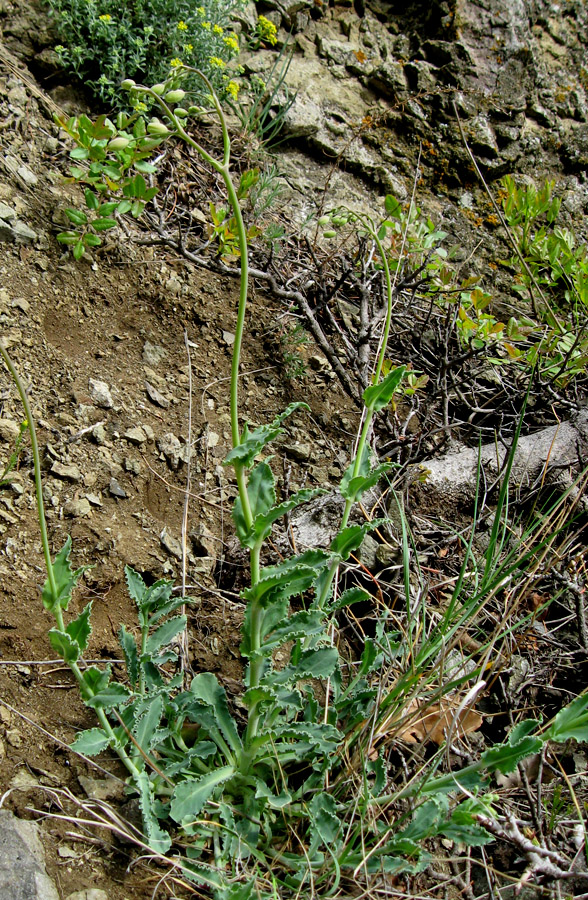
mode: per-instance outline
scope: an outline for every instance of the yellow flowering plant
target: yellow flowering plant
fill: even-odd
[[[46,0],[55,23],[60,42],[55,49],[64,68],[78,77],[99,99],[119,108],[128,108],[128,95],[120,89],[121,82],[127,78],[156,83],[165,80],[170,66],[180,62],[203,73],[210,81],[219,96],[224,96],[226,69],[239,52],[239,39],[232,29],[233,16],[244,6],[246,0],[204,0],[197,8],[188,0],[138,0],[131,4],[121,4],[115,0],[88,0],[82,4],[75,0]],[[186,85],[194,102],[203,102],[205,94],[202,82],[190,75]],[[266,27],[264,40],[272,42]],[[229,95],[236,96],[232,87]]]

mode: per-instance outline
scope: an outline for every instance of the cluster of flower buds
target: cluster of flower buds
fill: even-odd
[[[346,225],[357,221],[357,215],[349,210],[334,210],[318,219],[318,223],[319,227],[328,229],[323,232],[323,237],[328,239],[336,237],[337,231],[332,229],[340,229]]]

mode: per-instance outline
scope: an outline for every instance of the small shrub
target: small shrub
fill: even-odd
[[[120,88],[121,81],[128,78],[154,83],[166,80],[170,65],[180,61],[197,68],[207,76],[217,93],[236,96],[239,84],[228,74],[228,64],[239,52],[238,36],[231,30],[231,16],[243,6],[243,0],[203,0],[197,5],[186,0],[143,0],[122,4],[114,0],[47,0],[62,43],[55,48],[65,69],[83,81],[100,100],[124,108],[129,97]],[[196,93],[195,100],[206,94],[197,78],[191,78],[187,87]]]

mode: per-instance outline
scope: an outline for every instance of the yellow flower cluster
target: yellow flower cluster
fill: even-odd
[[[111,21],[112,19],[111,15],[109,14],[104,14],[99,16],[99,20],[107,23]]]
[[[225,61],[218,57],[214,56],[209,59],[211,66],[218,68],[225,68],[226,66]]]
[[[257,27],[257,32],[261,40],[267,42],[272,45],[275,45],[277,41],[277,29],[274,23],[261,14],[258,18]]]
[[[178,22],[177,29],[181,31],[187,31],[188,27],[186,23],[182,20]]]
[[[237,37],[234,33],[224,37],[223,40],[224,44],[232,51],[236,53],[239,51],[239,42]]]
[[[239,83],[233,80],[232,80],[227,83],[225,87],[226,91],[233,99],[237,99],[238,94],[240,89]]]
[[[176,68],[180,67],[184,65],[181,59],[177,58],[172,59],[170,63],[171,67]]]
[[[219,35],[219,36],[223,34],[223,28],[217,24],[215,24],[213,28],[213,32],[215,35]]]

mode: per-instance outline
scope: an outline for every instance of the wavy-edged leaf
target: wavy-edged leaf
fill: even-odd
[[[286,410],[274,418],[272,423],[260,426],[251,432],[245,429],[239,445],[231,450],[222,464],[227,465],[237,462],[242,466],[249,468],[257,456],[266,445],[277,437],[282,431],[281,426],[282,422],[296,410],[302,408],[309,410],[308,404],[301,402],[296,402],[289,405]]]
[[[213,709],[216,720],[227,742],[235,752],[241,749],[242,744],[235,721],[230,713],[225,690],[212,673],[200,673],[194,677],[190,686],[190,692],[199,700]]]
[[[152,741],[159,727],[163,713],[163,697],[160,695],[149,700],[147,707],[141,715],[137,716],[133,732],[135,738],[140,747],[147,753],[148,753],[152,746]]]
[[[317,574],[315,569],[308,566],[300,565],[295,567],[285,569],[283,572],[277,572],[266,577],[262,573],[262,577],[256,584],[242,592],[242,596],[250,603],[258,603],[263,607],[267,607],[275,603],[301,594],[307,590],[313,585]]]
[[[312,839],[310,853],[322,844],[329,846],[334,846],[341,831],[341,822],[337,814],[337,807],[335,799],[330,795],[323,792],[315,794],[308,805],[308,809],[310,816],[310,824]]]
[[[77,644],[82,653],[87,648],[89,637],[92,630],[90,622],[90,617],[93,601],[90,600],[80,615],[66,626],[66,632]]]
[[[258,779],[256,782],[255,798],[265,800],[270,807],[277,810],[282,809],[287,806],[292,802],[292,796],[287,790],[283,790],[280,794],[276,795],[272,792],[262,780]]]
[[[365,589],[355,586],[346,589],[328,608],[332,611],[338,610],[355,604],[370,601],[371,596]]]
[[[342,560],[346,560],[350,554],[360,547],[366,534],[386,524],[387,519],[376,519],[362,525],[354,525],[348,526],[338,533],[330,545],[330,551]]]
[[[110,742],[108,737],[102,729],[96,727],[79,733],[71,745],[71,749],[80,754],[90,757],[97,755],[108,747]]]
[[[290,724],[272,727],[271,735],[273,740],[291,740],[295,742],[303,741],[309,743],[327,755],[333,754],[343,738],[343,734],[333,725],[301,722]]]
[[[235,773],[235,768],[231,766],[223,766],[196,779],[192,779],[182,782],[175,788],[170,807],[170,816],[176,822],[184,826],[188,825],[197,818],[217,787],[230,779]]]
[[[482,755],[480,759],[481,764],[489,771],[498,771],[504,775],[511,774],[522,760],[539,752],[543,744],[542,739],[536,736],[528,735],[512,744],[509,742],[489,748]]]
[[[387,406],[390,401],[396,392],[406,371],[406,365],[402,365],[391,370],[386,377],[377,384],[371,386],[366,389],[363,394],[363,400],[367,408],[376,412]]]
[[[116,708],[126,702],[130,696],[130,690],[125,686],[115,682],[97,692],[86,700],[86,704],[95,709],[100,709],[107,710]]]
[[[277,647],[286,642],[293,641],[304,637],[320,635],[325,629],[324,615],[318,611],[299,611],[288,618],[280,625],[264,635],[262,650],[264,654],[271,653]]]
[[[132,689],[136,688],[139,675],[139,667],[137,645],[134,637],[126,629],[122,624],[117,635],[124,655],[127,673]]]
[[[268,512],[276,502],[275,485],[274,476],[267,462],[261,462],[250,473],[247,483],[247,492],[251,513],[254,521]],[[248,529],[246,522],[240,497],[238,496],[235,501],[232,514],[236,527],[237,535],[242,545],[252,547],[256,541],[254,529]]]
[[[300,505],[308,502],[317,496],[326,493],[325,489],[318,488],[313,489],[304,489],[299,491],[288,500],[268,510],[265,514],[257,515],[255,518],[252,533],[254,543],[266,537],[270,534],[272,525],[283,516]]]
[[[80,687],[81,694],[84,700],[96,693],[104,690],[109,683],[111,675],[111,668],[109,663],[105,668],[101,670],[94,666],[89,667],[83,671],[83,681]]]
[[[366,475],[361,475],[353,476],[353,465],[348,468],[344,475],[340,484],[340,492],[345,499],[354,502],[360,500],[364,493],[369,490],[377,484],[382,476],[397,465],[391,462],[384,462],[375,467]]]
[[[167,647],[178,634],[185,630],[187,623],[187,618],[184,614],[167,620],[150,635],[146,643],[146,655],[152,656],[158,653],[162,647]]]
[[[277,685],[291,684],[306,678],[328,678],[334,673],[339,661],[339,654],[335,647],[323,647],[303,651],[295,664],[290,664],[280,671],[272,673],[272,684]]]
[[[171,846],[171,838],[160,826],[153,810],[153,786],[146,772],[141,772],[138,776],[134,777],[133,782],[139,793],[139,802],[148,845],[155,852],[165,855]]]
[[[48,634],[51,646],[62,658],[67,664],[75,663],[80,658],[81,652],[77,642],[66,633],[56,628],[52,628]]]
[[[71,598],[72,592],[83,572],[87,570],[90,566],[82,566],[76,570],[72,569],[69,558],[72,544],[69,534],[64,545],[55,558],[51,566],[56,588],[56,593],[54,597],[49,579],[46,580],[42,590],[42,601],[45,608],[52,613],[58,606],[66,611]]]
[[[274,630],[277,625],[287,617],[289,604],[287,599],[277,598],[274,602],[264,608],[260,632],[260,636],[263,641],[267,634]],[[241,654],[246,657],[250,656],[252,649],[252,645],[251,641],[254,615],[253,605],[249,603],[246,608],[242,630],[242,641],[240,647]]]

